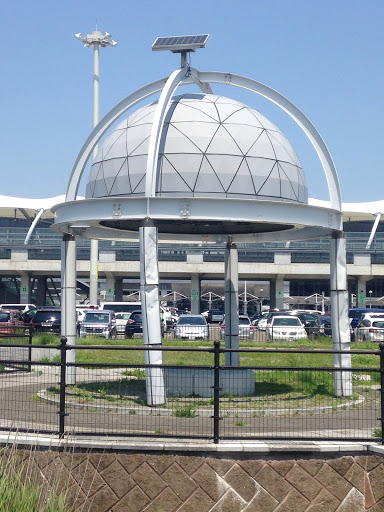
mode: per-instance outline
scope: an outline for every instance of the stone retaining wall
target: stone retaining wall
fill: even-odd
[[[378,512],[384,510],[384,458],[374,455],[347,455],[334,457],[316,454],[301,454],[297,458],[291,453],[278,455],[244,454],[233,456],[227,454],[159,453],[129,453],[115,452],[111,453],[56,451],[41,451],[17,449],[16,454],[27,463],[41,482],[54,485],[57,490],[67,489],[67,501],[72,511],[80,512],[174,512],[238,512],[242,511],[251,512],[358,512],[363,511]]]

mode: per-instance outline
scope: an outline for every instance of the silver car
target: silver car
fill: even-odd
[[[239,339],[253,339],[254,335],[254,327],[251,322],[248,316],[244,315],[239,315]],[[222,339],[224,339],[225,335],[225,318],[221,324],[220,329],[221,340]]]
[[[201,315],[181,315],[178,319],[175,328],[174,334],[176,338],[187,339],[191,340],[200,339],[208,339],[208,326],[205,318]]]
[[[79,330],[80,338],[99,336],[109,339],[116,339],[117,334],[116,325],[115,312],[108,310],[91,310],[87,311],[82,322],[80,322]]]

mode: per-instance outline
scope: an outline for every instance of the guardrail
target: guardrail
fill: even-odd
[[[216,443],[226,439],[248,440],[324,440],[383,441],[384,344],[380,344],[380,350],[352,350],[352,368],[334,369],[332,363],[333,356],[342,352],[329,350],[242,348],[238,350],[227,350],[217,341],[210,347],[179,347],[145,348],[149,352],[153,350],[162,351],[165,364],[148,366],[145,362],[143,346],[80,345],[76,347],[68,346],[63,336],[61,344],[49,346],[33,345],[29,372],[10,374],[4,372],[0,373],[0,430],[49,433],[64,436],[145,436],[149,437],[209,439]],[[346,397],[334,397],[334,375],[341,372],[351,373],[352,387]],[[157,389],[151,388],[153,392],[165,397],[164,403],[156,407],[147,406],[147,386],[154,385],[149,375],[155,368],[161,376]],[[24,347],[13,342],[0,345],[0,364],[26,364],[22,358],[5,359],[1,356],[6,348],[14,347],[20,355]],[[229,366],[226,362],[228,355],[239,352],[239,366]],[[34,351],[43,347],[48,355],[36,359]],[[68,352],[76,349],[77,363],[69,362]],[[76,384],[71,384],[67,377],[76,373]]]

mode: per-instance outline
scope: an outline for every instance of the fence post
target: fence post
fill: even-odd
[[[66,351],[67,338],[63,335],[60,340],[61,342],[61,351],[60,374],[60,390],[59,415],[59,437],[62,438],[64,437],[65,429],[65,416],[68,416],[65,412],[65,405],[66,397],[65,399],[66,383]]]
[[[380,351],[380,389],[381,411],[381,419],[380,417],[381,425],[381,444],[384,444],[384,343],[380,343],[379,345]]]
[[[28,351],[28,372],[31,372],[31,367],[32,367],[31,363],[32,359],[32,335],[33,335],[32,331],[32,327],[30,325],[28,333],[28,346],[29,344]]]
[[[215,339],[214,344],[214,384],[213,388],[214,392],[214,409],[213,413],[214,427],[213,439],[215,444],[219,443],[220,432],[219,423],[221,418],[220,417],[220,341]]]

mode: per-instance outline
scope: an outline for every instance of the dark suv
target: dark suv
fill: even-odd
[[[45,307],[43,308],[38,308],[35,314],[30,323],[34,332],[60,333],[61,329],[61,310],[56,308],[50,307]]]

